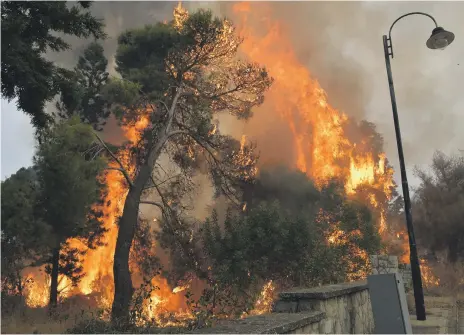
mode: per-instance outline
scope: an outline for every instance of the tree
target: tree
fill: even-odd
[[[101,207],[95,206],[103,200],[104,183],[98,177],[105,165],[105,160],[97,156],[94,150],[96,149],[95,140],[91,127],[81,123],[78,118],[74,117],[67,121],[59,124],[50,131],[44,142],[39,145],[34,161],[37,170],[38,194],[36,201],[37,215],[50,227],[51,233],[48,239],[48,246],[51,253],[50,265],[48,269],[51,275],[50,302],[51,307],[56,306],[58,294],[58,277],[60,273],[69,277],[75,285],[82,276],[82,269],[77,263],[81,251],[68,245],[66,241],[72,237],[79,238],[90,246],[98,244],[100,235],[106,231],[102,226],[102,216]]]
[[[419,187],[415,190],[413,210],[414,223],[416,227],[418,240],[433,252],[442,251],[447,251],[448,255],[448,260],[453,263],[464,257],[464,227],[463,223],[464,217],[464,157],[456,155],[448,156],[440,152],[435,152],[429,171],[416,168],[416,174],[420,179],[421,183]]]
[[[117,69],[123,79],[113,81],[106,89],[112,103],[119,103],[119,108],[115,109],[124,124],[129,125],[145,117],[149,122],[141,135],[141,139],[131,147],[132,162],[135,172],[130,176],[127,166],[119,165],[126,178],[129,189],[120,221],[114,261],[115,294],[112,311],[112,321],[128,322],[129,308],[133,290],[128,261],[131,247],[136,229],[140,203],[149,203],[159,207],[170,224],[182,225],[178,221],[179,202],[172,198],[174,192],[163,191],[158,185],[164,183],[166,191],[175,184],[174,189],[186,193],[191,189],[190,179],[197,170],[208,172],[219,191],[239,203],[240,199],[232,181],[243,169],[234,159],[238,154],[227,155],[221,154],[222,149],[238,145],[231,137],[220,134],[215,125],[216,116],[220,113],[229,113],[239,118],[247,119],[251,114],[251,109],[263,102],[264,93],[272,81],[264,69],[255,64],[248,63],[235,58],[240,41],[230,21],[214,18],[210,11],[200,11],[190,16],[178,7],[175,19],[167,24],[162,23],[126,32],[120,36],[116,57]],[[159,179],[163,175],[158,162],[161,155],[166,155],[177,167],[177,173],[183,177],[168,183]],[[159,201],[140,200],[147,187],[156,192]]]
[[[49,233],[50,227],[40,220],[38,220],[35,212],[36,208],[35,202],[37,198],[38,190],[36,171],[32,168],[21,168],[17,172],[1,183],[2,195],[1,218],[2,218],[1,237],[2,260],[1,264],[2,278],[2,292],[14,295],[22,295],[24,287],[24,279],[21,275],[21,271],[26,267],[43,264],[44,260],[43,257],[46,252],[46,246],[44,242]]]
[[[90,124],[97,130],[101,130],[110,113],[107,103],[101,94],[108,77],[107,66],[108,62],[104,54],[104,48],[99,44],[93,41],[84,51],[80,57],[72,75],[73,80],[65,80],[62,85],[62,91],[60,96],[60,100],[56,104],[58,111],[58,115],[62,118],[68,118],[74,115],[78,115],[82,122]]]
[[[103,23],[99,20],[94,18],[87,9],[91,6],[89,1],[81,1],[71,7],[64,1],[59,2],[41,1],[34,2],[24,1],[1,1],[1,34],[2,38],[1,45],[2,50],[1,65],[2,96],[10,101],[16,98],[18,108],[32,117],[32,124],[39,129],[45,127],[51,120],[44,110],[45,103],[54,98],[56,94],[60,92],[60,86],[64,80],[69,80],[69,71],[59,67],[44,57],[44,53],[50,50],[58,52],[69,49],[70,45],[62,38],[57,36],[58,33],[86,38],[92,35],[96,38],[104,38]]]

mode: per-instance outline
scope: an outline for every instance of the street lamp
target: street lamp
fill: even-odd
[[[411,212],[411,203],[404,159],[400,129],[394,88],[390,62],[390,55],[393,59],[393,50],[391,36],[391,32],[394,25],[401,19],[407,16],[414,15],[423,15],[431,18],[436,26],[426,44],[429,49],[443,49],[453,42],[454,38],[454,34],[445,30],[437,25],[436,21],[431,15],[420,12],[412,12],[401,16],[393,22],[390,28],[388,37],[384,34],[383,40],[385,60],[390,92],[393,115],[399,159],[406,219],[409,240],[411,269],[414,293],[417,320],[426,320],[426,316],[422,283],[420,265],[416,245]]]

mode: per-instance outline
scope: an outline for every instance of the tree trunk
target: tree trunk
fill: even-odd
[[[161,136],[153,147],[152,144],[152,138],[145,146],[151,149],[144,164],[140,166],[139,171],[135,178],[126,198],[122,216],[119,222],[119,226],[114,258],[113,272],[115,289],[111,317],[112,323],[118,326],[123,326],[129,324],[129,310],[134,290],[132,285],[131,274],[129,268],[129,259],[130,251],[138,220],[140,200],[143,190],[149,179],[153,169],[169,136],[176,103],[180,95],[180,91],[176,95],[169,111],[169,119],[166,125],[160,132]]]
[[[151,168],[146,163],[140,169],[134,181],[133,186],[129,191],[125,201],[122,217],[119,222],[119,228],[115,251],[113,268],[114,274],[114,283],[115,287],[114,294],[114,298],[112,308],[112,322],[118,325],[125,325],[129,323],[129,308],[134,290],[132,285],[131,274],[129,268],[129,255],[138,219],[140,198],[143,190],[151,174]]]
[[[50,298],[49,305],[50,309],[51,310],[57,306],[58,290],[58,285],[59,263],[59,256],[60,248],[58,247],[53,249],[52,253],[51,268],[52,266],[51,273]]]

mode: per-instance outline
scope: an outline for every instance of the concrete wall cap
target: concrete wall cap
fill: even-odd
[[[289,301],[308,300],[314,300],[312,299],[324,300],[340,296],[346,295],[368,289],[367,281],[357,281],[357,282],[329,285],[319,287],[307,288],[296,288],[289,291],[284,291],[279,294],[279,299]]]
[[[315,312],[288,313],[264,314],[237,320],[231,320],[219,321],[218,324],[212,327],[200,329],[192,332],[194,334],[281,334],[288,333],[295,330],[303,328],[310,324],[316,323],[325,318],[325,313],[317,311]]]

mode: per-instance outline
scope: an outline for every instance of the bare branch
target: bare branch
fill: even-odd
[[[100,153],[100,152],[104,150],[104,148],[99,148],[94,155],[93,154],[92,160],[96,158]]]
[[[173,131],[167,134],[167,138],[169,138],[176,135],[181,134],[188,134],[188,131],[184,130],[177,130]]]
[[[145,187],[143,190],[149,189],[152,188],[159,186],[160,186],[165,183],[168,182],[168,181],[180,176],[180,174],[176,174],[178,175],[172,176],[169,178],[163,181],[158,184],[153,184],[155,185]],[[154,180],[152,177],[152,182],[154,182]]]
[[[168,116],[168,122],[165,129],[166,135],[167,135],[170,129],[174,116],[175,109],[179,98],[181,96],[182,90],[181,88],[178,88],[171,105]]]
[[[146,204],[153,205],[158,207],[163,211],[164,211],[163,206],[162,204],[156,202],[150,201],[141,201],[138,203],[142,204]]]
[[[224,172],[221,167],[221,161],[217,158],[213,148],[211,148],[207,140],[204,141],[200,138],[194,135],[190,132],[184,130],[183,133],[189,136],[201,147],[207,152],[212,160],[210,164],[215,166],[217,172],[221,174],[226,182],[228,178]],[[230,195],[234,193],[226,183],[221,187],[225,196],[237,206],[241,205]]]
[[[165,102],[161,100],[157,100],[157,102],[161,103],[164,107],[167,113],[169,113],[170,110],[169,109]]]
[[[121,169],[120,171],[121,171],[128,183],[131,188],[133,187],[133,183],[127,171],[124,167],[122,163],[111,151],[100,137],[94,132],[95,137],[96,137],[105,149],[109,154],[119,165]]]
[[[119,172],[124,173],[122,169],[121,168],[113,167],[105,167],[104,170],[112,170],[121,171]]]

